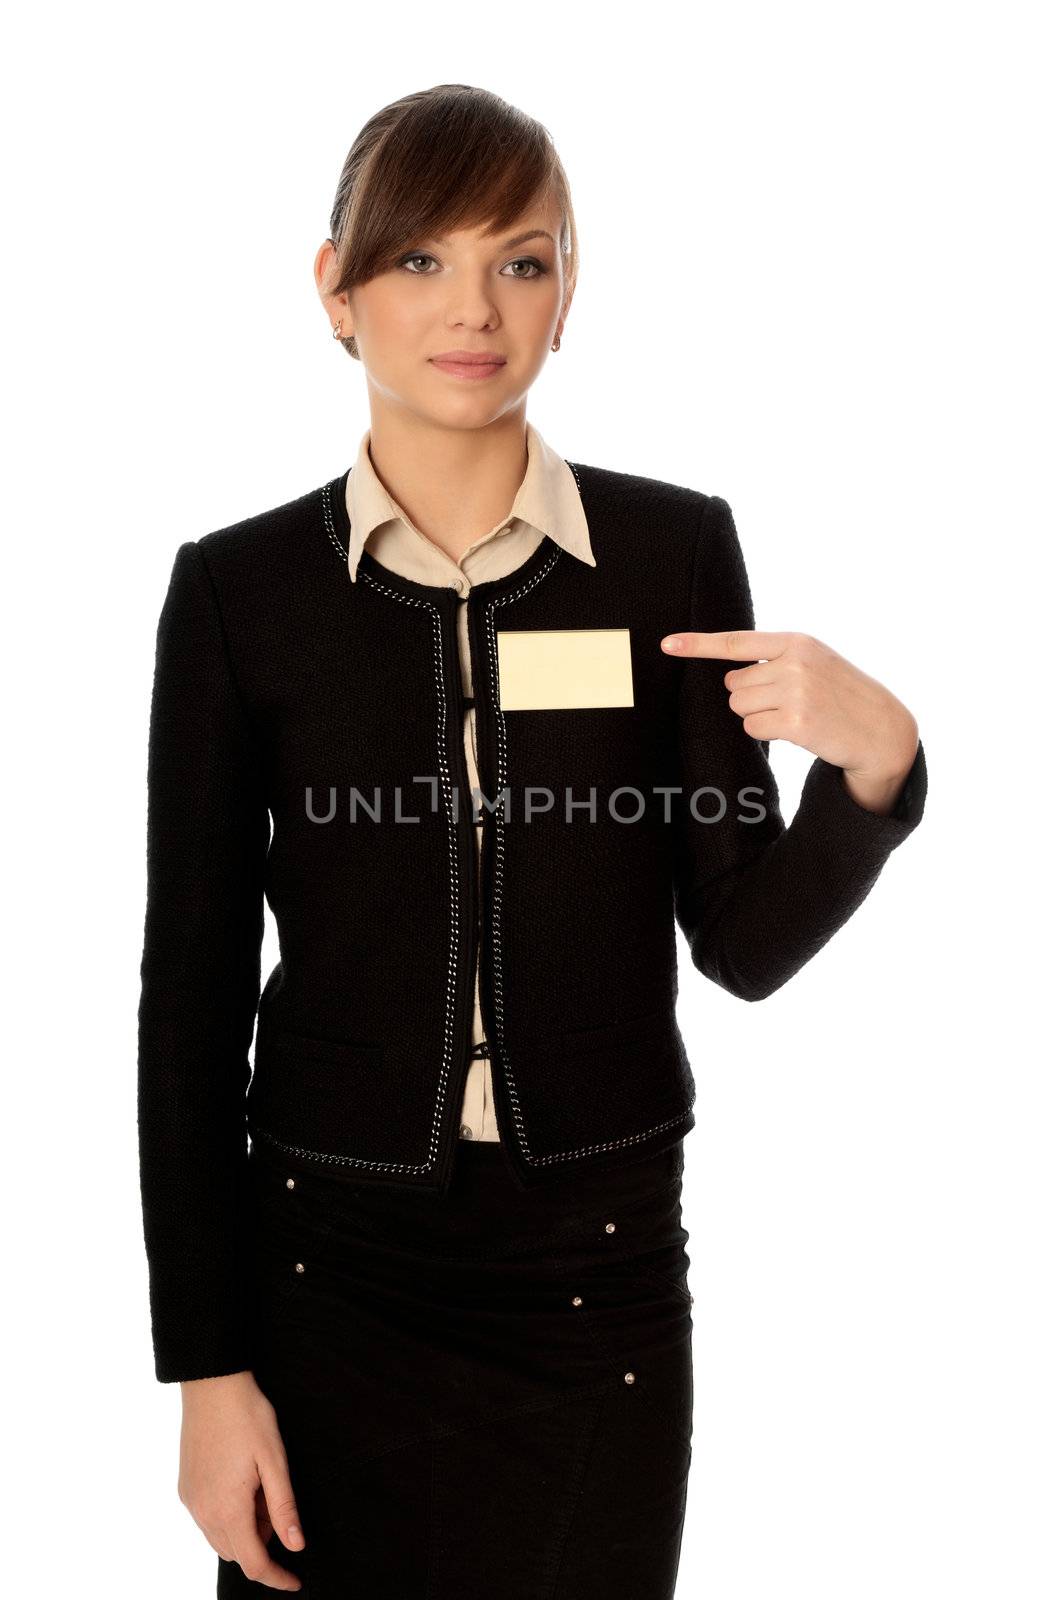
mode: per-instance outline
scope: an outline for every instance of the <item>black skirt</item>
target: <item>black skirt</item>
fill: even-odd
[[[558,1173],[557,1182],[529,1191],[516,1187],[497,1142],[461,1141],[453,1187],[445,1197],[287,1169],[279,1152],[259,1144],[252,1153],[255,1193],[253,1240],[257,1336],[256,1379],[276,1410],[307,1545],[296,1554],[271,1537],[270,1555],[302,1578],[305,1600],[584,1600],[668,1600],[674,1593],[685,1513],[692,1435],[692,1319],[682,1202],[683,1144],[608,1172]],[[245,1578],[237,1563],[219,1560],[219,1598],[277,1593]]]

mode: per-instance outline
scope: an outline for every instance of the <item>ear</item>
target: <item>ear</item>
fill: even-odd
[[[555,330],[555,336],[563,334],[564,327],[571,305],[575,290],[575,282],[571,282],[566,289]]]
[[[337,257],[333,241],[329,238],[320,247],[314,258],[314,276],[320,299],[329,317],[330,324],[334,325],[338,317],[345,317],[349,312],[347,294],[333,295],[329,287],[335,278]]]

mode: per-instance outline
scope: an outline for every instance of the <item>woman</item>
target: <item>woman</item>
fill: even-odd
[[[680,1555],[692,1434],[691,1306],[681,1205],[684,1136],[693,1125],[694,1078],[675,1020],[677,918],[699,971],[742,999],[766,998],[838,931],[923,814],[927,770],[914,718],[883,686],[805,634],[756,632],[742,555],[727,502],[674,484],[563,460],[525,419],[526,393],[565,328],[578,268],[569,186],[545,129],[490,93],[446,84],[389,105],[365,126],[348,155],[315,279],[335,337],[366,370],[371,421],[351,469],[293,501],[180,546],[159,625],[149,753],[149,872],[140,1015],[141,1172],[157,1378],[183,1385],[180,1496],[219,1555],[219,1596],[305,1587],[313,1596],[669,1597]],[[815,756],[788,829],[766,756],[770,739],[790,738]],[[282,960],[260,989],[264,900],[276,915]]]

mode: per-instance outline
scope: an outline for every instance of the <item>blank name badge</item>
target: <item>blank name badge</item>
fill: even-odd
[[[500,705],[503,711],[634,706],[629,628],[601,628],[593,629],[523,630],[497,631]]]

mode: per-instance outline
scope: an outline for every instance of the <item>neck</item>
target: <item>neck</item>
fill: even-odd
[[[526,415],[523,405],[481,428],[446,428],[408,412],[372,405],[369,449],[373,467],[388,493],[417,529],[457,560],[473,541],[507,517],[527,469]]]

